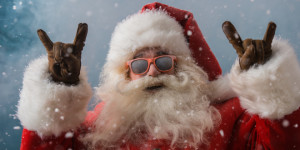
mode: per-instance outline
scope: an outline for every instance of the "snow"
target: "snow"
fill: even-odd
[[[14,5],[13,6],[13,10],[16,10],[17,7]]]
[[[65,138],[72,138],[74,135],[74,133],[72,132],[68,132],[65,134]]]
[[[66,53],[64,57],[69,57],[70,54],[68,53]]]
[[[86,16],[90,17],[90,15],[91,17],[93,13],[92,12],[92,11],[87,11],[86,14]]]
[[[199,51],[202,51],[204,49],[201,47],[199,47]]]
[[[55,108],[55,112],[59,112],[59,109],[57,108]]]
[[[186,14],[185,17],[185,19],[188,19],[188,14]]]
[[[268,9],[266,12],[267,15],[270,15],[271,13],[272,12]]]
[[[156,126],[154,129],[154,133],[158,133],[160,129],[160,127]]]
[[[294,127],[297,128],[298,128],[298,124],[294,124]]]
[[[188,30],[187,33],[188,36],[191,36],[192,35],[192,31],[190,30]]]
[[[20,130],[22,128],[19,126],[14,126],[13,129],[16,130]]]
[[[68,49],[67,47],[67,53],[71,54],[73,51],[73,49],[69,47]]]
[[[219,132],[222,137],[224,137],[224,131],[221,129]]]
[[[283,119],[282,126],[284,127],[288,127],[289,125],[289,121],[285,119],[284,121]]]
[[[60,119],[63,120],[64,120],[64,116],[60,116]]]
[[[238,33],[234,33],[234,37],[237,39],[239,39],[239,37]]]
[[[114,3],[114,7],[117,8],[118,8],[119,4],[118,3]]]

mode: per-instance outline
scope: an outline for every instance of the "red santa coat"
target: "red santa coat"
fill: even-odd
[[[300,149],[300,130],[298,126],[300,122],[300,111],[299,109],[279,120],[272,121],[267,119],[262,119],[257,115],[250,115],[241,108],[238,98],[234,98],[222,103],[213,105],[219,110],[222,117],[222,121],[219,127],[217,127],[215,131],[211,133],[209,140],[210,144],[206,147],[202,146],[201,148],[212,150],[223,150],[258,149],[256,150],[265,149],[276,149],[280,150],[287,149]],[[70,149],[75,150],[86,149],[79,139],[79,135],[84,133],[89,127],[90,121],[94,120],[101,111],[102,106],[100,103],[93,112],[89,112],[87,116],[86,122],[82,124],[81,128],[74,132],[74,136],[69,137],[63,134],[57,137],[53,136],[42,139],[38,136],[36,132],[25,129],[23,131],[21,148],[22,150],[63,149]],[[151,150],[156,149],[165,150],[169,150],[170,146],[167,141],[161,140],[153,140],[147,141],[141,145],[135,145],[131,143],[125,143],[122,145],[122,149],[140,150]],[[192,148],[186,147],[185,150],[188,150]]]

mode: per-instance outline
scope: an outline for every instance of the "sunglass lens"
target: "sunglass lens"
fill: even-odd
[[[139,74],[143,73],[147,70],[148,66],[148,62],[145,60],[136,60],[132,62],[131,65],[132,70],[134,73]]]
[[[170,70],[172,68],[173,64],[172,58],[170,57],[161,57],[157,59],[156,59],[155,63],[158,68],[159,69],[163,71]]]

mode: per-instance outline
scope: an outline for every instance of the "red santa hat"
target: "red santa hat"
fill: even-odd
[[[155,2],[144,6],[140,12],[128,17],[117,25],[111,39],[110,48],[107,58],[106,68],[110,68],[110,74],[120,74],[124,73],[124,67],[120,68],[120,66],[124,66],[125,62],[133,58],[133,55],[140,49],[147,47],[161,47],[168,50],[170,54],[171,54],[185,58],[192,56],[197,64],[208,74],[209,80],[214,80],[217,76],[221,75],[221,69],[217,60],[205,40],[194,18],[192,13],[187,11],[168,6],[157,2]]]

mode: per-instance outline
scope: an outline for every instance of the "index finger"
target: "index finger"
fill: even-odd
[[[77,50],[82,50],[85,44],[83,43],[85,42],[88,30],[88,25],[85,23],[80,23],[78,26],[76,35],[73,43],[75,46]]]
[[[231,22],[227,21],[225,21],[222,25],[223,32],[224,32],[226,36],[229,41],[233,46],[236,50],[236,51],[240,58],[242,56],[245,50],[244,49],[242,43],[243,43],[241,38],[240,37],[240,36],[233,25],[232,24]]]
[[[270,22],[268,25],[266,32],[264,36],[263,41],[265,41],[266,45],[267,50],[268,49],[271,49],[272,40],[273,40],[275,33],[276,28],[276,24],[274,22]]]
[[[39,29],[38,28],[37,33],[39,37],[39,38],[43,44],[47,51],[48,52],[50,52],[51,51],[53,47],[53,43],[48,36],[46,32],[41,29]]]

